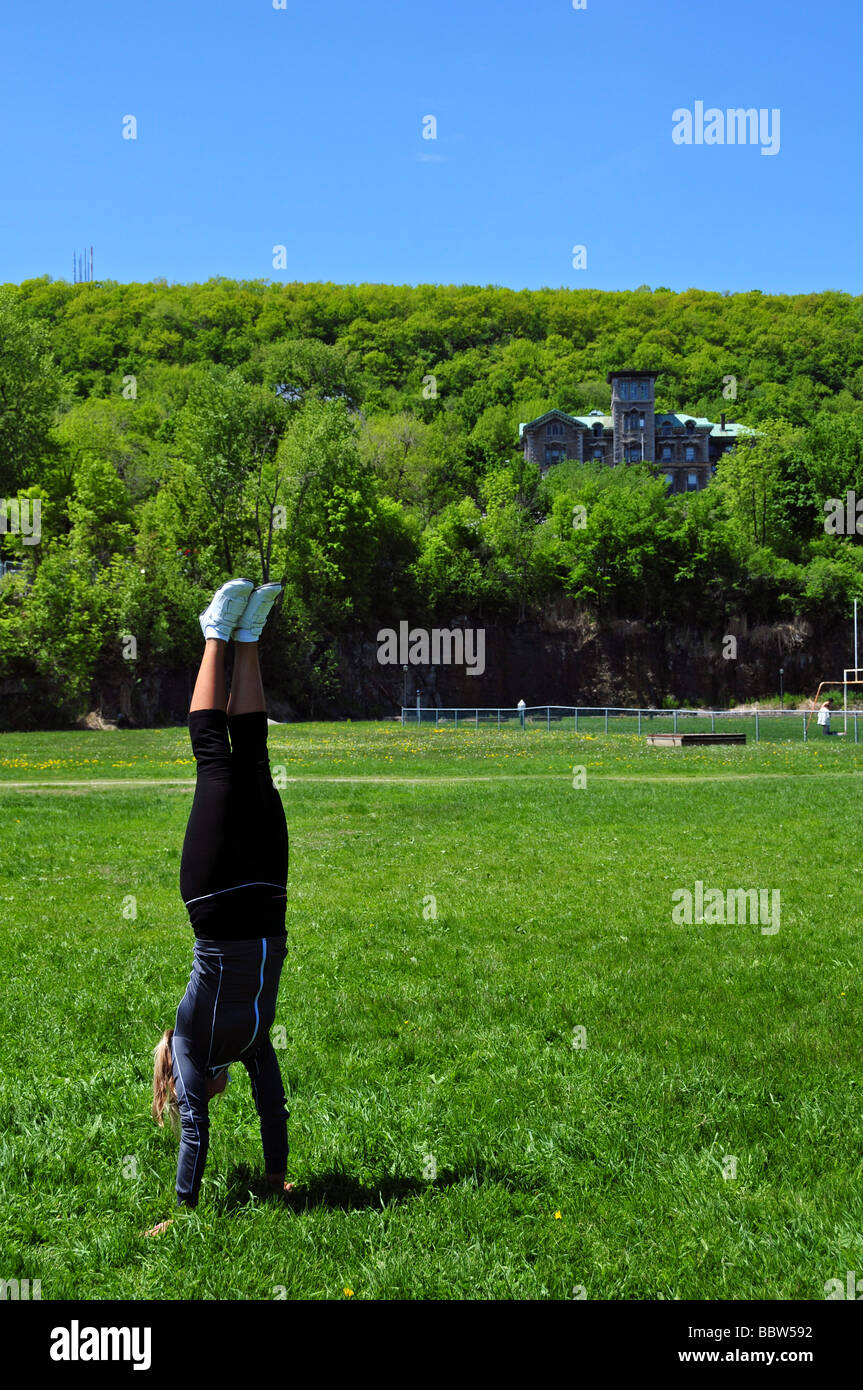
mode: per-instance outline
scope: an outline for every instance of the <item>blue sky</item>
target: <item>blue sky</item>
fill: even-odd
[[[0,282],[46,275],[71,280],[73,248],[93,244],[96,279],[202,281],[215,276],[274,280],[633,288],[640,285],[791,293],[835,289],[863,293],[859,134],[863,0],[590,0],[578,11],[569,0],[288,0],[277,10],[271,0],[150,0],[145,4],[45,1],[7,8],[0,27],[6,61],[0,101],[3,141],[3,200],[0,212]],[[763,155],[759,144],[674,144],[672,112],[705,107],[780,109],[778,154]],[[123,139],[123,117],[136,117],[137,139]],[[436,117],[437,139],[422,138],[426,116]],[[571,265],[576,244],[587,248],[584,269]],[[273,247],[285,246],[286,268],[273,267]]]

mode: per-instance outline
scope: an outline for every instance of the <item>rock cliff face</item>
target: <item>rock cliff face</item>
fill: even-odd
[[[735,626],[730,631],[714,633],[675,625],[617,621],[601,626],[583,614],[565,618],[548,617],[543,623],[485,627],[485,670],[472,675],[464,665],[410,665],[406,677],[401,665],[382,665],[377,661],[378,643],[373,639],[347,639],[341,645],[342,698],[330,713],[355,718],[384,716],[398,712],[406,686],[406,703],[413,706],[419,690],[422,706],[515,706],[520,698],[528,704],[658,706],[668,696],[680,704],[721,708],[779,693],[779,669],[784,668],[784,690],[813,696],[821,679],[841,679],[843,666],[853,660],[853,638],[849,624],[834,632],[817,631],[807,622],[755,627]],[[453,620],[450,625],[472,626],[462,618]]]
[[[464,664],[410,665],[406,674],[399,661],[381,665],[376,631],[341,639],[338,645],[338,694],[311,707],[272,678],[279,661],[265,655],[270,711],[275,719],[369,719],[394,717],[404,701],[414,707],[418,690],[423,707],[515,706],[521,698],[526,704],[660,706],[669,697],[681,705],[722,708],[779,693],[779,669],[783,666],[785,691],[813,696],[821,679],[841,679],[843,666],[853,660],[853,634],[850,621],[827,630],[802,622],[765,626],[731,625],[730,631],[711,632],[677,625],[672,621],[656,624],[620,620],[600,625],[587,614],[573,610],[547,613],[541,622],[484,626],[484,670],[472,675]],[[102,683],[91,693],[91,703],[107,720],[142,726],[185,722],[194,674],[193,670],[148,671],[138,685]],[[0,690],[0,729],[58,728],[57,713],[39,693],[38,682],[4,681]],[[480,624],[462,615],[451,617],[446,627],[480,628]]]

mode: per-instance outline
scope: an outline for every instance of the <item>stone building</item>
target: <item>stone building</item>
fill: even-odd
[[[607,374],[612,388],[611,415],[593,409],[587,416],[574,416],[556,408],[519,426],[519,444],[527,460],[538,465],[543,476],[550,467],[567,459],[604,461],[610,465],[643,460],[664,476],[670,492],[698,491],[710,481],[723,454],[730,450],[741,435],[753,433],[748,427],[726,421],[723,413],[719,423],[681,413],[655,413],[655,372],[624,370]]]

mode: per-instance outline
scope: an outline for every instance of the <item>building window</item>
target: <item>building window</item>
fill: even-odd
[[[661,428],[661,433],[665,436],[671,435],[672,431],[672,426],[670,422],[664,422]]]
[[[687,433],[691,434],[694,430],[694,421],[690,419],[686,421],[685,428]]]
[[[603,460],[604,456],[604,451],[600,448],[594,448],[593,453],[593,459],[599,461]]]
[[[547,466],[560,463],[565,460],[566,455],[563,447],[559,445],[546,447],[545,454],[545,461]]]
[[[698,476],[696,472],[688,472],[687,477],[687,491],[693,491],[698,489]]]
[[[666,443],[662,448],[662,461],[670,461],[672,458],[672,446]]]
[[[641,399],[649,399],[649,383],[646,381],[641,381],[639,394]]]
[[[665,481],[669,491],[674,491],[675,475],[670,472],[665,474]]]
[[[694,461],[696,456],[695,448],[694,445],[687,445],[685,449],[685,457],[687,461]]]
[[[549,423],[546,430],[547,436],[563,436],[563,424],[559,423]]]
[[[626,461],[631,462],[641,461],[641,457],[642,457],[640,444],[631,444],[626,447]]]
[[[596,423],[593,427],[593,433],[595,437],[601,437],[603,431],[603,427],[601,423]]]
[[[629,385],[628,381],[621,381],[619,385],[619,393],[620,399],[625,400],[629,399]]]

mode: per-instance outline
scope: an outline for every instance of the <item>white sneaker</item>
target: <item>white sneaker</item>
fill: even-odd
[[[226,582],[216,593],[207,608],[200,616],[200,623],[205,639],[219,639],[227,642],[231,637],[235,627],[242,617],[250,595],[254,588],[253,581],[239,578]]]
[[[253,642],[258,640],[271,608],[282,587],[280,583],[269,583],[256,588],[249,598],[244,612],[233,635],[235,642]]]

